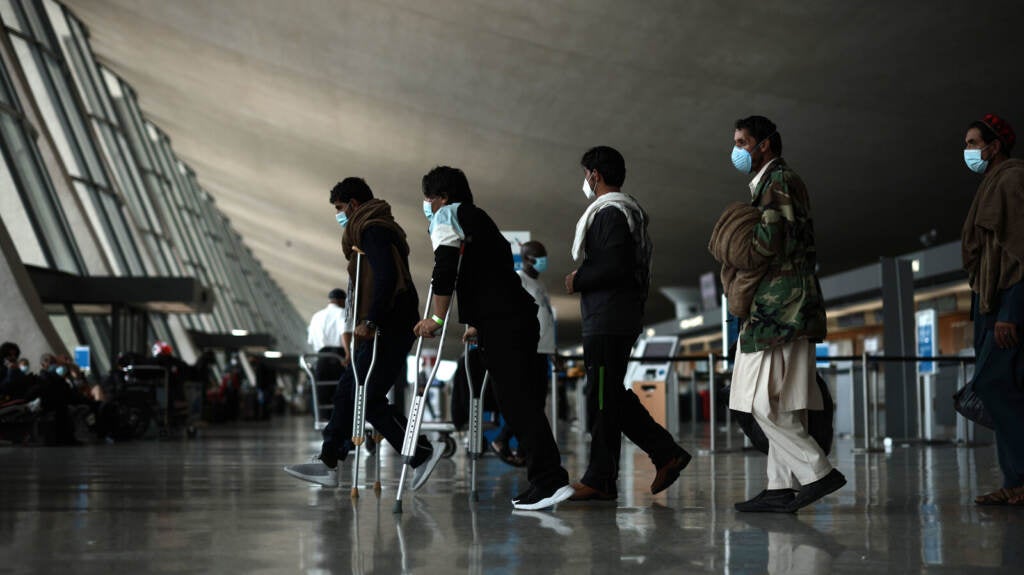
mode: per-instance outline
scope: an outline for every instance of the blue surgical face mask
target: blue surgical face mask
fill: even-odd
[[[58,376],[63,377],[67,372],[67,368],[64,366],[57,366],[55,370],[55,372]]]
[[[963,151],[965,163],[969,169],[976,173],[983,174],[985,173],[990,161],[982,159],[982,151],[989,146],[985,146],[985,148],[977,149],[966,149]]]
[[[434,214],[432,207],[432,202],[424,200],[423,205],[423,210],[425,217],[429,220],[431,220]]]
[[[29,366],[27,365],[23,365],[19,366],[19,368],[22,373],[28,373],[29,371]]]
[[[542,257],[538,257],[534,258],[533,269],[539,273],[545,272],[547,268],[547,257],[546,256]]]
[[[348,221],[348,217],[344,211],[339,211],[336,215],[336,219],[339,224],[342,228],[346,227]]]
[[[749,174],[752,166],[752,156],[746,149],[736,146],[735,145],[731,155],[732,163],[737,170],[745,174]]]
[[[745,174],[751,173],[752,169],[752,155],[745,149],[735,145],[731,156],[731,160],[735,168],[739,171]],[[776,134],[776,130],[766,137],[756,143],[753,147],[756,148]]]

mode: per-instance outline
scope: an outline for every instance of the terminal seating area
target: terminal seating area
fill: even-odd
[[[141,439],[194,438],[204,425],[240,420],[268,420],[273,412],[283,413],[287,407],[273,367],[262,365],[259,358],[252,359],[256,382],[250,382],[234,357],[223,370],[219,368],[212,353],[205,354],[191,365],[167,352],[150,357],[136,353],[121,353],[109,374],[92,373],[82,369],[69,356],[44,353],[37,364],[21,356],[16,343],[4,342],[3,347],[3,364],[0,368],[0,445],[59,446],[122,442]]]

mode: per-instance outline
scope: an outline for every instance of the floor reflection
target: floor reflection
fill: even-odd
[[[767,573],[976,571],[1018,573],[1024,563],[1024,510],[975,507],[973,496],[1000,478],[993,447],[906,446],[887,454],[854,455],[848,442],[837,443],[834,460],[851,482],[842,490],[795,516],[736,514],[731,505],[760,491],[765,480],[763,455],[739,451],[696,457],[677,484],[657,497],[646,491],[654,472],[646,455],[627,445],[624,450],[619,502],[566,503],[553,512],[513,512],[507,498],[525,488],[523,473],[489,457],[479,463],[480,502],[469,500],[468,467],[460,456],[442,463],[423,491],[406,496],[403,515],[391,513],[399,467],[394,453],[385,454],[384,491],[378,499],[369,488],[352,500],[348,487],[327,490],[298,483],[280,471],[280,464],[307,459],[310,450],[308,422],[285,420],[272,425],[214,429],[197,442],[151,442],[69,449],[0,448],[0,572],[36,572],[125,573],[236,572],[295,573],[620,573],[626,571],[708,573]],[[570,453],[564,463],[576,477],[585,463]],[[577,437],[566,438],[583,455]]]

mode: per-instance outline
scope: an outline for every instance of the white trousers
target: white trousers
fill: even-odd
[[[739,354],[745,356],[737,360],[737,376],[754,378],[754,394],[751,412],[769,440],[769,449],[767,467],[768,489],[795,489],[821,479],[831,471],[832,467],[826,455],[806,430],[806,409],[782,411],[781,407],[787,403],[784,396],[787,391],[798,393],[815,381],[813,356],[800,353],[795,354],[783,345],[752,354]],[[779,385],[784,381],[789,385]]]

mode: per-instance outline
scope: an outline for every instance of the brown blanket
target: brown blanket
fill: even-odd
[[[981,313],[992,313],[998,310],[998,293],[1024,280],[1024,161],[1017,159],[1009,159],[992,168],[982,181],[974,198],[962,231],[962,259],[972,290],[979,295],[979,306]]]
[[[397,271],[397,280],[394,293],[388,294],[373,294],[373,271],[367,259],[363,258],[363,265],[360,273],[358,310],[355,311],[357,322],[366,318],[375,297],[387,298],[389,308],[393,303],[395,296],[407,290],[412,284],[411,275],[406,262],[409,251],[405,232],[397,223],[392,214],[389,203],[379,199],[371,199],[360,206],[350,219],[343,233],[342,243],[343,253],[348,261],[348,273],[350,281],[350,298],[354,298],[353,289],[356,276],[356,263],[355,250],[364,230],[369,227],[384,227],[393,231],[398,241],[392,248],[393,261]]]
[[[727,206],[713,229],[708,248],[713,257],[722,264],[721,279],[726,295],[729,312],[738,317],[745,318],[749,316],[754,295],[764,275],[768,260],[754,249],[753,240],[753,228],[761,220],[761,211],[751,205],[737,202]]]

